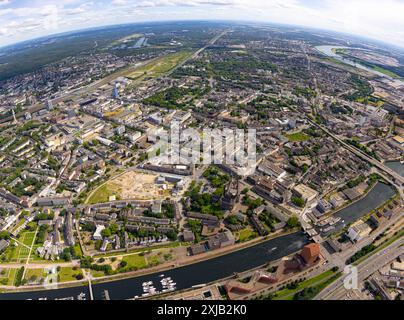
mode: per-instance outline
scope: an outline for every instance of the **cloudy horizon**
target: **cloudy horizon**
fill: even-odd
[[[381,3],[377,0],[196,0],[102,0],[94,1],[72,0],[51,1],[27,0],[0,0],[0,47],[43,36],[88,28],[127,23],[184,20],[234,20],[289,24],[346,33],[377,40],[396,45],[404,48],[404,20],[401,15],[404,10],[404,0],[386,0]]]

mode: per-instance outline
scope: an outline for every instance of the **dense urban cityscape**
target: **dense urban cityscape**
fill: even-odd
[[[404,158],[404,50],[370,41],[324,31],[259,23],[195,21],[120,25],[46,37],[0,48],[0,299],[114,300],[118,299],[149,300],[402,300],[404,287],[403,214]],[[245,175],[239,163],[224,161],[225,156],[247,153],[244,135],[234,143],[233,132],[254,132],[254,168]],[[177,158],[162,136],[176,125],[179,130]],[[206,161],[210,155],[219,155],[219,161]],[[212,143],[207,148],[201,141],[207,137]]]

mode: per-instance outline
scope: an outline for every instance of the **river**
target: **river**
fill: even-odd
[[[297,232],[280,237],[268,240],[250,247],[208,260],[162,272],[126,279],[96,284],[92,285],[94,299],[99,300],[104,299],[104,290],[108,290],[110,299],[115,300],[131,299],[135,296],[139,296],[143,293],[142,282],[152,281],[157,290],[161,290],[160,283],[160,276],[162,273],[167,277],[171,277],[177,284],[177,290],[190,288],[196,285],[208,283],[231,276],[235,272],[243,272],[260,266],[271,261],[276,260],[300,250],[309,241],[303,232]],[[80,293],[84,293],[87,299],[89,299],[89,288],[84,287],[65,288],[42,291],[0,294],[0,300],[12,300],[39,299],[43,298],[50,299],[72,298],[76,299]]]
[[[366,49],[347,47],[334,45],[336,46],[328,45],[322,45],[314,47],[316,50],[325,55],[331,57],[340,61],[344,63],[355,67],[366,71],[381,77],[383,77],[393,81],[398,82],[403,85],[404,85],[404,81],[398,80],[400,79],[395,79],[392,77],[383,73],[368,67],[364,65],[344,57],[340,55],[333,52],[332,49],[346,49],[365,50],[366,52]]]

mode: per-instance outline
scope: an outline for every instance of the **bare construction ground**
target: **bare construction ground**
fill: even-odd
[[[119,176],[108,181],[93,192],[93,193],[89,198],[87,202],[90,204],[105,202],[109,201],[111,196],[115,196],[116,200],[141,200],[160,199],[164,199],[170,195],[170,191],[173,187],[173,185],[168,183],[158,185],[155,182],[158,175],[156,174],[143,173],[135,171],[128,171]]]

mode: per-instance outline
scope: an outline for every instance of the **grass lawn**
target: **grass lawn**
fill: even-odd
[[[79,267],[77,270],[73,270],[73,268],[71,267],[61,267],[61,269],[58,273],[58,276],[59,282],[65,282],[78,280],[76,279],[76,275],[81,274],[83,273]]]
[[[155,254],[151,254],[153,255],[147,256],[147,265],[154,266],[155,266],[161,263],[161,259],[164,259],[162,255]]]
[[[297,287],[298,288],[292,289],[285,288],[275,292],[275,295],[274,300],[287,300],[286,297],[293,298],[293,295],[307,287],[308,287],[316,283],[321,282],[329,278],[335,274],[336,273],[331,270],[329,270],[316,276],[299,283]]]
[[[397,79],[401,78],[400,76],[395,73],[391,71],[378,66],[372,66],[372,69],[376,71]]]
[[[91,274],[94,278],[101,277],[105,276],[105,275],[104,271],[102,271],[90,270]]]
[[[176,53],[170,54],[157,59],[141,67],[132,73],[129,77],[137,81],[141,81],[148,77],[156,78],[163,74],[168,72],[187,58],[191,53],[187,51],[182,51]]]
[[[0,263],[6,263],[8,262],[13,263],[18,262],[23,263],[27,260],[29,253],[29,249],[21,244],[20,243],[24,243],[26,246],[31,247],[32,243],[36,240],[34,238],[35,232],[23,231],[18,239],[19,243],[11,239],[11,245],[0,255]],[[40,244],[34,244],[32,248],[32,252],[30,258],[30,262],[50,262],[47,260],[45,260],[37,255],[36,251],[38,247],[43,246]]]
[[[94,204],[99,203],[108,202],[110,196],[115,195],[119,192],[119,187],[109,182],[107,182],[94,191],[94,193],[87,199],[86,203],[89,204]]]
[[[83,255],[83,251],[82,253],[81,247],[79,243],[76,243],[73,248],[74,252],[74,255],[78,257],[82,257]]]
[[[6,249],[0,256],[0,260],[2,263],[11,262],[17,262],[18,252],[19,252],[19,248],[18,246],[14,246],[15,241],[11,241],[11,243]]]
[[[30,235],[29,233],[26,238],[25,232],[18,240],[19,242],[12,241],[10,245],[2,255],[6,257],[6,261],[11,262],[26,262],[27,259],[29,254],[29,249],[21,244],[19,244],[22,243],[27,244],[25,245],[30,246],[32,243],[34,234]]]
[[[29,249],[25,246],[31,247],[31,246],[34,241],[34,237],[35,233],[33,232],[26,232],[21,234],[20,238],[18,240],[20,243],[16,242],[12,239],[10,245],[0,256],[0,261],[5,263],[9,262],[13,263],[18,262],[24,263],[27,259],[29,254]],[[33,251],[31,255],[31,260],[35,255],[35,245]],[[23,242],[26,246],[19,244]]]
[[[25,247],[20,245],[19,247],[19,251],[17,260],[21,262],[26,261],[28,257],[29,253],[29,249]]]
[[[23,218],[19,220],[15,227],[13,227],[12,232],[13,232],[21,226],[25,221],[25,219]]]
[[[153,250],[170,248],[174,248],[182,245],[184,244],[178,241],[173,241],[175,242],[171,242],[159,245],[151,246],[152,247],[137,249],[131,250],[130,249],[128,253],[134,253],[147,252]],[[93,256],[94,260],[95,259],[103,257],[118,257],[122,255],[122,252],[121,254],[114,252],[109,252],[111,253],[98,254]],[[189,245],[189,243],[185,245]]]
[[[238,232],[239,241],[242,242],[250,240],[258,236],[258,234],[252,230],[250,229],[243,229]]]
[[[137,267],[138,269],[143,268],[144,268],[148,265],[147,264],[145,257],[138,254],[134,254],[132,255],[128,255],[123,257],[122,261],[123,261],[127,262],[127,266],[130,267]]]
[[[27,269],[25,273],[25,279],[29,281],[30,280],[36,280],[32,282],[38,282],[41,278],[45,278],[46,276],[46,272],[43,270],[45,269],[37,268],[35,269]]]
[[[18,240],[22,243],[26,245],[26,246],[25,246],[19,244],[18,247],[18,252],[17,261],[20,262],[25,262],[28,258],[30,250],[26,247],[27,246],[30,247],[32,246],[35,240],[35,232],[24,232]]]
[[[9,286],[13,285],[17,269],[15,268],[0,268],[0,285],[9,285]]]
[[[7,278],[8,278],[8,277],[10,270],[11,269],[7,268],[1,267],[0,270],[0,280]]]
[[[30,247],[33,244],[34,240],[35,232],[24,232],[20,238],[19,241]]]
[[[297,132],[292,134],[288,134],[284,135],[289,139],[289,141],[293,142],[306,141],[310,139],[310,136],[302,132]]]

